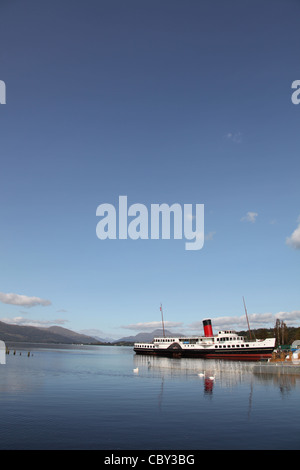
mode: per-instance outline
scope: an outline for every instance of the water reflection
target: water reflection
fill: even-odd
[[[255,448],[299,448],[299,414],[297,406],[300,376],[283,375],[278,367],[278,374],[269,374],[255,371],[254,363],[207,360],[158,358],[149,356],[137,356],[130,348],[104,346],[95,348],[31,348],[35,355],[28,357],[24,354],[7,357],[7,364],[0,367],[0,422],[0,448],[99,448],[103,449],[120,448],[176,448]],[[278,407],[278,394],[284,398]],[[137,374],[132,369],[139,369]]]
[[[216,379],[225,386],[230,387],[236,383],[240,383],[242,379],[252,372],[253,364],[249,363],[215,360],[192,359],[184,358],[179,359],[160,357],[134,355],[134,367],[138,367],[140,371],[147,371],[154,376],[163,375],[166,377],[181,377],[185,376],[191,378],[204,378],[208,386],[209,389]]]
[[[214,379],[210,378],[211,377],[206,377],[204,381],[204,394],[209,396],[212,395],[214,383]]]
[[[252,402],[253,387],[253,383],[263,383],[267,385],[278,387],[282,396],[287,395],[291,390],[300,385],[300,375],[295,374],[295,369],[288,370],[283,373],[282,367],[265,373],[264,365],[259,365],[255,362],[236,362],[220,360],[211,360],[180,358],[180,359],[150,356],[134,355],[134,365],[139,368],[140,372],[146,371],[148,376],[168,378],[184,378],[199,380],[203,380],[203,391],[206,396],[212,396],[216,384],[222,388],[233,388],[244,384],[249,384],[250,390],[249,402]]]
[[[290,375],[286,374],[282,374],[260,373],[254,372],[254,377],[257,382],[263,382],[278,387],[279,390],[282,396],[283,397],[289,394],[292,390],[296,388],[300,381],[300,377],[293,374]]]

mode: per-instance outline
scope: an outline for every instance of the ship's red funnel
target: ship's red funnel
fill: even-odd
[[[207,320],[203,320],[204,333],[205,337],[211,337],[213,336],[213,332],[212,328],[211,321],[210,319],[205,319]]]

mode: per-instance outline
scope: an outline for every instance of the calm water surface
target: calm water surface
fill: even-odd
[[[6,365],[0,365],[0,449],[154,449],[300,449],[300,376],[255,375],[252,370],[253,364],[233,362],[193,359],[171,359],[136,356],[130,347],[93,346],[48,348],[30,345],[31,356],[27,357],[28,346],[17,345],[15,356],[11,347]],[[138,366],[138,373],[132,372]],[[199,378],[198,373],[205,374]]]

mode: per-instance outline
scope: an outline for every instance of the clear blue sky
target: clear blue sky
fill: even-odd
[[[300,79],[300,2],[293,0],[93,0],[26,0],[2,0],[0,7],[0,79],[6,83],[6,105],[0,105],[0,196],[0,320],[21,324],[60,325],[77,331],[97,329],[100,336],[122,337],[153,327],[160,321],[159,305],[162,301],[166,323],[170,329],[196,333],[197,323],[210,316],[219,326],[240,327],[244,320],[243,295],[254,327],[273,326],[277,317],[296,327],[300,322],[300,243],[298,227],[300,223],[300,107],[291,103],[291,82]],[[129,203],[205,204],[205,244],[201,251],[185,251],[183,240],[99,240],[96,236],[96,207],[103,203],[117,204],[119,195],[127,195]]]

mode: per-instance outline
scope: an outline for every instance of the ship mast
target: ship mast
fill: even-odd
[[[244,297],[243,295],[243,300],[245,312],[248,326],[249,333],[250,337],[250,341],[252,339],[251,334],[250,326],[249,323],[247,311]]]
[[[162,304],[160,304],[160,308],[162,319],[163,336],[164,338],[165,336],[164,324],[163,315]]]

